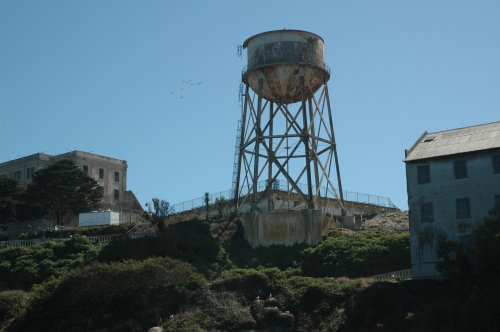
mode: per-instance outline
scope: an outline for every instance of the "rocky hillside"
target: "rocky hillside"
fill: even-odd
[[[409,224],[408,211],[392,211],[390,212],[385,212],[371,216],[363,221],[362,228],[365,229],[373,229],[393,231],[402,231],[404,232],[409,231]]]

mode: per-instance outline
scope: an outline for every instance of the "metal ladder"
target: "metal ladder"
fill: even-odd
[[[240,119],[237,124],[237,131],[235,145],[235,149],[233,163],[233,170],[232,183],[231,198],[236,198],[236,192],[239,188],[236,188],[239,165],[240,149],[240,143],[242,131],[241,124],[242,126],[242,119]],[[244,88],[242,82],[239,87],[238,102],[239,108],[240,106],[241,118],[243,115],[243,104],[244,96],[243,92]]]

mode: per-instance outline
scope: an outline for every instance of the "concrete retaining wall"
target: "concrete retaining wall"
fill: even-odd
[[[262,246],[266,247],[272,245],[286,245],[290,246],[296,243],[304,243],[310,245],[317,245],[321,240],[323,235],[326,235],[329,229],[335,226],[333,218],[316,210],[305,209],[297,211],[250,212],[243,215],[244,231],[244,237],[250,243],[252,247]]]

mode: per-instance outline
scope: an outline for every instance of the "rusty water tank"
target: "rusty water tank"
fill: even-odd
[[[330,74],[324,63],[323,48],[324,42],[322,38],[314,33],[298,30],[288,30],[284,29],[260,33],[249,38],[243,43],[243,48],[247,48],[248,65],[243,75],[243,81],[247,84],[259,95],[265,99],[280,103],[289,104],[302,100],[301,76],[304,78],[304,97],[309,98],[318,90],[323,83],[329,80]]]

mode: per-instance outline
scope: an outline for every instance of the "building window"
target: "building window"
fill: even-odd
[[[88,165],[83,165],[83,171],[87,176],[88,174]]]
[[[431,203],[424,203],[420,205],[421,219],[421,223],[427,223],[432,222],[434,221],[433,214],[433,204]]]
[[[494,196],[494,198],[495,206],[496,206],[500,207],[500,194],[498,194]]]
[[[114,172],[114,180],[115,182],[119,182],[120,180],[120,176],[119,172]]]
[[[21,171],[14,171],[13,174],[13,179],[20,181],[21,177]]]
[[[460,199],[456,199],[456,209],[457,219],[461,219],[470,218],[470,203],[469,198],[458,198]]]
[[[467,161],[465,160],[457,160],[455,161],[454,162],[454,178],[457,179],[463,179],[468,177],[467,172]]]
[[[117,201],[119,200],[119,195],[120,197],[119,193],[120,194],[119,190],[115,189],[114,188],[113,194],[114,200]]]
[[[493,173],[496,174],[500,174],[500,155],[496,155],[492,157],[492,163]]]
[[[418,184],[423,184],[430,183],[430,166],[428,165],[424,165],[422,166],[418,166],[417,169],[417,176]]]
[[[99,169],[99,179],[104,179],[104,169],[100,168]]]
[[[35,168],[33,167],[29,167],[31,168],[27,168],[26,173],[26,178],[27,180],[31,180],[34,176]]]

